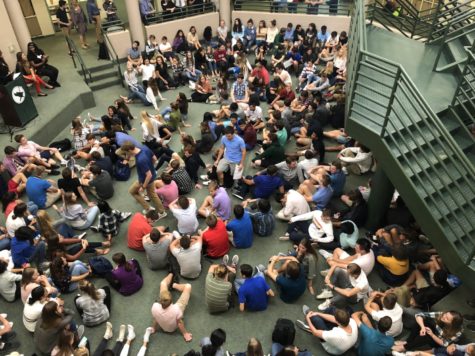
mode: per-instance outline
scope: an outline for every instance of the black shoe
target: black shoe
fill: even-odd
[[[7,343],[9,341],[13,340],[17,335],[15,331],[12,331],[2,335],[0,339],[0,342],[4,342]]]
[[[5,342],[4,344],[0,343],[0,354],[5,354],[6,352],[13,351],[17,351],[20,347],[20,343],[18,342]],[[2,345],[4,346],[1,346]]]
[[[56,81],[56,83],[55,81],[53,85],[56,87],[61,87],[60,83]]]
[[[57,170],[52,170],[51,172],[50,170],[50,175],[56,175],[54,176],[59,175],[62,174]]]
[[[56,164],[52,164],[50,167],[50,169],[55,170],[55,169],[59,169],[60,167],[60,166]]]

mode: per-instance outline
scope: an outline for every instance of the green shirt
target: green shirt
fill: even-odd
[[[283,147],[285,147],[287,140],[288,135],[287,132],[286,128],[284,126],[284,128],[276,132],[276,134],[279,144]]]
[[[205,295],[206,303],[210,312],[220,312],[228,310],[229,306],[229,302],[228,299],[231,293],[232,287],[231,283],[222,279],[215,278],[212,273],[208,273],[207,278],[206,276]]]
[[[176,130],[178,129],[181,122],[181,114],[179,110],[174,110],[176,111],[172,111],[169,116],[169,123],[168,121],[169,126]]]
[[[256,156],[252,161],[266,159],[269,161],[269,164],[276,164],[285,160],[285,151],[284,147],[279,144],[281,143],[274,143],[267,147],[262,154]]]

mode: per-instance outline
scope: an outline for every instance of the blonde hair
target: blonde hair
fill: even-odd
[[[57,234],[57,233],[54,228],[52,219],[46,210],[39,210],[37,213],[37,219],[41,233],[44,237],[48,238],[52,236]]]
[[[144,110],[140,112],[141,117],[141,121],[147,128],[149,132],[149,134],[152,134],[154,131],[153,125],[151,121],[150,117],[146,111]]]
[[[172,304],[172,298],[171,293],[167,290],[160,292],[159,302],[162,306],[164,309],[168,307]]]

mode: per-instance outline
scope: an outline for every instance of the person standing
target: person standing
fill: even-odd
[[[129,155],[135,157],[138,176],[138,181],[134,182],[132,186],[130,187],[129,192],[144,209],[143,213],[146,214],[146,212],[152,209],[157,210],[159,219],[166,217],[167,215],[161,201],[158,197],[155,191],[153,182],[156,180],[156,172],[154,167],[156,162],[156,158],[153,154],[151,150],[144,146],[140,148],[136,147],[132,142],[126,141],[120,148]],[[145,190],[151,201],[153,208],[146,202],[142,194],[141,193]]]
[[[87,0],[87,10],[89,18],[90,23],[95,23],[96,37],[98,43],[102,43],[103,41],[101,35],[101,23],[100,10],[97,5],[97,1],[95,0]]]
[[[73,25],[76,29],[79,34],[80,42],[82,48],[85,49],[89,48],[89,44],[87,43],[86,36],[87,29],[86,18],[83,10],[79,4],[77,0],[72,0],[71,5],[70,12],[71,18]]]
[[[243,139],[235,134],[233,127],[229,126],[225,128],[224,135],[221,140],[221,145],[216,160],[214,164],[217,168],[218,181],[220,185],[223,185],[224,177],[224,172],[230,169],[233,175],[235,169],[242,171],[244,166],[244,162],[246,157],[246,147]]]
[[[56,12],[56,16],[59,26],[65,37],[69,38],[71,30],[72,22],[69,20],[67,12],[67,2],[64,0],[60,0],[59,2],[59,6]],[[72,55],[72,52],[70,50],[69,55]]]

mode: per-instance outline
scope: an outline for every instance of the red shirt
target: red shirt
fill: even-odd
[[[281,100],[284,101],[287,99],[291,100],[291,101],[295,99],[295,93],[290,89],[286,87],[285,87],[278,93],[280,101]]]
[[[140,213],[136,213],[132,218],[129,225],[128,232],[128,247],[135,250],[144,251],[142,240],[144,236],[152,231],[152,227],[149,223],[144,215]]]
[[[228,234],[224,222],[219,218],[215,228],[208,228],[208,230],[203,233],[203,242],[206,246],[207,255],[212,258],[222,257],[229,252],[229,245]]]
[[[215,50],[214,53],[214,59],[217,61],[215,62],[226,61],[226,51],[224,50]]]
[[[261,69],[254,68],[251,73],[252,78],[253,77],[257,77],[259,79],[263,79],[265,85],[269,85],[270,81],[270,75],[266,68],[265,67],[261,67]]]

